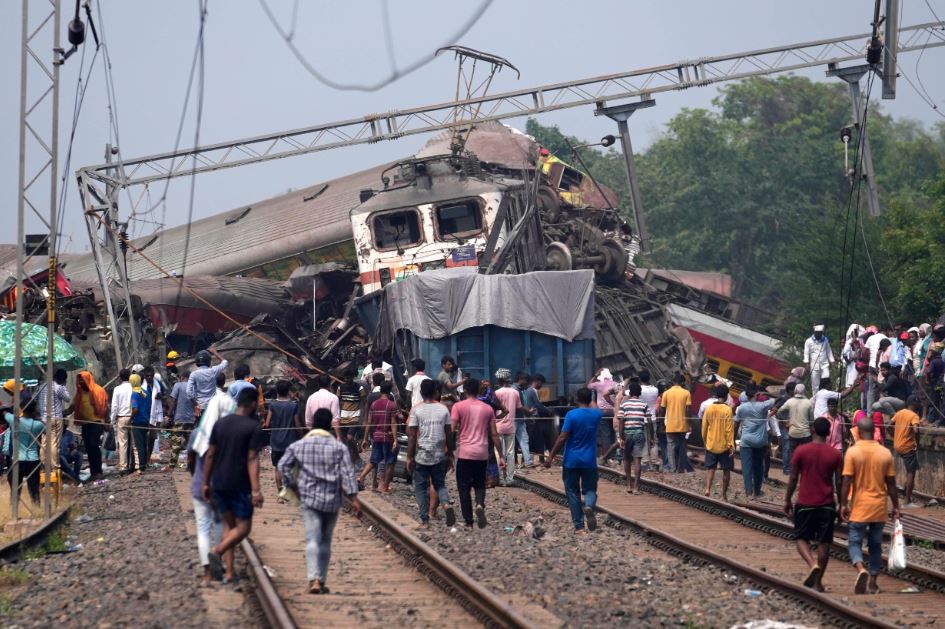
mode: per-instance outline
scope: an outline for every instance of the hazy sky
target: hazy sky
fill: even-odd
[[[873,2],[848,0],[636,2],[632,1],[497,0],[459,43],[506,57],[521,70],[521,80],[506,71],[493,84],[496,92],[726,53],[867,32]],[[206,31],[206,81],[201,143],[210,143],[452,99],[455,77],[454,61],[445,56],[376,93],[341,92],[319,85],[297,62],[267,20],[257,0],[210,0]],[[123,155],[129,158],[173,149],[198,27],[197,0],[92,0],[101,6],[106,39],[112,55]],[[426,138],[414,137],[394,142],[336,150],[201,176],[196,179],[195,219],[413,153]],[[390,72],[380,0],[322,3],[300,0],[295,41],[313,65],[335,80],[371,83]],[[4,20],[0,21],[0,77],[7,88],[0,91],[0,203],[7,228],[2,241],[13,242],[17,187],[20,35],[19,1],[7,0]],[[389,1],[395,60],[401,67],[437,48],[478,5],[477,1]],[[72,168],[99,163],[110,132],[101,64],[93,73],[76,135]],[[644,149],[682,107],[709,107],[717,86],[658,95],[656,107],[636,114],[630,123],[636,149]],[[587,139],[614,132],[611,121],[594,117],[590,107],[544,115],[541,121]],[[925,52],[917,70],[933,99],[945,111],[945,47]],[[900,78],[898,100],[881,102],[884,111],[930,123],[943,120]],[[70,251],[87,251],[87,237],[71,172],[63,233]],[[165,216],[158,210],[152,218],[171,226],[187,221],[190,180],[183,178],[172,181]],[[80,57],[77,53],[62,69],[62,148],[66,147]],[[924,0],[904,0],[902,26],[933,20]],[[267,0],[287,26],[293,7],[292,0]],[[903,58],[905,73],[915,79],[917,52]],[[183,146],[193,143],[193,109],[183,135]],[[44,231],[39,220],[29,215],[27,233]],[[945,18],[945,0],[929,0],[933,10]],[[149,233],[155,226],[139,223],[134,234]],[[822,68],[805,74],[825,81]],[[128,215],[127,197],[122,197],[122,218]],[[163,185],[152,187],[152,198],[159,198]],[[524,118],[506,121],[523,129]]]

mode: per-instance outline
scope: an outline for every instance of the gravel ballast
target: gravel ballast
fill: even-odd
[[[602,526],[586,536],[575,536],[567,509],[518,488],[487,489],[487,512],[490,524],[484,529],[465,529],[461,521],[452,533],[442,517],[417,535],[492,591],[507,597],[524,614],[547,625],[548,619],[530,613],[527,607],[536,606],[551,613],[562,626],[728,627],[751,620],[769,619],[809,626],[829,625],[821,614],[798,608],[796,603],[777,593],[759,593],[752,584],[719,568],[695,566],[649,546],[638,534]],[[418,513],[412,488],[396,482],[393,492],[378,502],[416,519]],[[541,540],[518,535],[508,529],[542,517],[545,535]],[[454,481],[450,474],[447,484],[458,510]]]
[[[186,520],[194,516],[184,511],[171,473],[151,472],[141,477],[110,477],[105,485],[89,485],[79,490],[68,522],[59,532],[59,538],[80,547],[73,552],[37,554],[14,565],[22,582],[3,591],[7,599],[3,627],[170,627],[204,627],[217,625],[208,615],[202,590],[197,589],[198,562],[195,541],[186,531]],[[252,626],[247,605],[228,612],[233,626]]]

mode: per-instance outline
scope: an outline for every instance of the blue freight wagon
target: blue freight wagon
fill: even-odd
[[[356,304],[361,321],[372,334],[372,347],[390,356],[399,375],[413,358],[422,358],[427,364],[427,373],[433,377],[439,373],[441,356],[452,355],[465,375],[494,380],[493,375],[498,368],[545,375],[551,399],[565,400],[592,378],[595,368],[594,341],[594,276],[591,270],[538,272],[516,275],[478,275],[475,268],[455,268],[426,271],[387,286],[383,290],[360,299]]]

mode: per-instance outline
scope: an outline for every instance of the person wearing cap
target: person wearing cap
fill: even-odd
[[[194,406],[195,415],[199,416],[200,412],[215,395],[217,390],[216,383],[216,375],[226,370],[228,362],[211,347],[209,350],[202,350],[196,354],[195,359],[196,368],[191,374],[187,382],[186,394]],[[211,367],[211,354],[221,361],[217,366]]]
[[[603,459],[607,457],[616,439],[613,427],[614,405],[617,386],[609,369],[600,368],[586,387],[595,393],[597,408],[601,411],[603,419],[598,426],[598,456]]]
[[[813,335],[805,341],[803,353],[804,363],[810,368],[811,390],[814,394],[820,387],[820,380],[829,378],[829,371],[834,359],[828,338],[824,335],[824,325],[818,324],[813,327]]]
[[[177,382],[179,377],[179,373],[176,364],[177,360],[180,358],[180,354],[176,350],[172,350],[167,353],[165,368],[165,372],[168,380],[167,384],[168,388],[172,388]]]

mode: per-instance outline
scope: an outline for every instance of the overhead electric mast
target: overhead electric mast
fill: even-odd
[[[186,149],[81,168],[76,172],[80,193],[103,289],[113,280],[124,283],[123,278],[111,277],[101,264],[100,233],[119,229],[106,218],[116,215],[113,205],[118,197],[116,189],[149,184],[182,176],[194,175],[354,145],[367,144],[445,130],[461,129],[453,135],[458,140],[471,125],[590,105],[603,112],[610,102],[635,98],[650,102],[655,94],[747,78],[861,60],[872,34],[866,33],[712,57],[488,95],[471,88],[466,91],[473,96],[461,100],[377,114]],[[895,55],[945,45],[945,22],[932,22],[900,28]],[[498,68],[509,64],[502,58],[475,59],[490,64],[489,83]],[[111,326],[116,329],[114,314],[109,312]],[[111,268],[118,268],[117,260],[112,261]],[[460,49],[467,58],[476,58]]]

